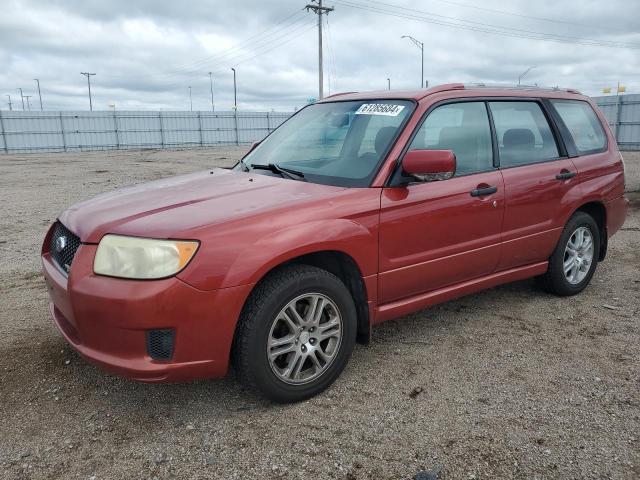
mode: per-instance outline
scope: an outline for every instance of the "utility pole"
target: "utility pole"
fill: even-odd
[[[21,87],[16,90],[19,90],[21,95],[22,106],[22,110],[25,111],[24,98],[23,92]]]
[[[33,97],[31,96],[33,95],[26,95],[23,97],[27,99],[28,112],[29,111],[31,111],[30,106],[29,98]]]
[[[41,111],[43,111],[43,107],[41,93],[39,79],[33,79],[37,82],[37,86]]]
[[[318,69],[319,77],[319,89],[318,100],[322,100],[324,95],[323,94],[323,60],[322,37],[322,15],[326,12],[327,16],[335,7],[322,7],[322,0],[312,0],[311,4],[307,4],[305,8],[309,11],[311,10],[318,15],[318,55],[319,65]],[[318,2],[317,5],[312,4]]]
[[[425,84],[424,79],[424,43],[419,41],[413,37],[408,35],[404,35],[400,38],[408,38],[413,44],[419,48],[420,48],[422,57],[421,58],[421,82],[420,89],[424,88]]]
[[[189,93],[190,107],[190,111],[193,111],[192,98],[192,87],[190,86],[188,87]]]
[[[390,78],[387,78],[388,86],[388,90],[392,89],[391,88]]]
[[[210,81],[210,86],[211,100],[212,112],[214,112],[215,111],[214,106],[213,87],[213,76],[212,72],[207,72],[209,73]]]
[[[83,72],[81,72],[81,75],[83,75],[87,77],[88,87],[89,97],[90,107],[90,111],[92,111],[92,98],[91,94],[90,77],[96,75],[95,73]]]
[[[8,97],[8,103],[9,111],[12,111],[12,105],[11,96],[7,94],[6,96]]]

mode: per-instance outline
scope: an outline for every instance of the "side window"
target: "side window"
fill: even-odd
[[[601,124],[592,108],[587,102],[572,100],[552,100],[552,103],[572,136],[579,154],[592,153],[604,150],[606,146],[606,137]]]
[[[464,102],[440,106],[433,110],[425,120],[413,140],[409,150],[452,150],[456,157],[456,175],[461,175],[485,171],[493,168],[492,142],[490,126],[484,102]]]
[[[559,158],[558,149],[550,127],[545,116],[537,102],[520,101],[516,102],[503,101],[505,102],[489,102],[494,122],[499,148],[500,165],[505,167],[529,164]]]

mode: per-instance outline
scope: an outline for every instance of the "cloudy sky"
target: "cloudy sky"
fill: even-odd
[[[191,85],[194,111],[211,109],[208,71],[213,73],[215,108],[228,111],[233,105],[233,67],[237,69],[238,101],[240,110],[291,110],[317,96],[317,16],[304,10],[305,0],[182,0],[0,0],[0,108],[7,109],[8,93],[16,109],[22,108],[18,86],[28,95],[33,109],[39,108],[34,78],[40,78],[44,109],[88,109],[87,82],[80,72],[93,72],[92,89],[95,109],[107,109],[112,102],[119,109],[189,109],[189,89]],[[383,0],[323,0],[335,8],[325,24],[325,92],[386,89],[388,77],[394,90],[420,86],[420,50],[401,35],[411,35],[424,43],[425,77],[431,85],[449,82],[516,82],[519,74],[531,66],[536,66],[524,79],[529,84],[571,86],[594,96],[620,80],[629,93],[640,93],[640,2],[633,0],[514,0],[507,2],[496,0]]]

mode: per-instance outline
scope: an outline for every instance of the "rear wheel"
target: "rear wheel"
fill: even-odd
[[[542,287],[549,292],[564,296],[574,295],[581,292],[589,283],[596,269],[600,247],[600,236],[598,226],[594,219],[585,212],[577,212],[568,221],[557,245],[549,261],[548,271],[538,279]]]
[[[313,396],[327,388],[339,375],[345,366],[354,347],[356,335],[356,312],[353,300],[348,290],[340,280],[332,274],[319,268],[303,265],[293,265],[275,271],[256,287],[242,313],[236,337],[234,356],[237,369],[243,383],[255,388],[272,400],[280,402],[294,402]]]

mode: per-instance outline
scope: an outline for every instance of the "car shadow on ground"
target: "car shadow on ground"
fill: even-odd
[[[205,380],[180,384],[146,384],[116,377],[88,363],[67,344],[51,327],[51,335],[44,331],[39,338],[25,336],[2,353],[8,365],[0,374],[5,393],[15,397],[12,402],[5,398],[6,414],[11,415],[12,404],[18,410],[21,399],[36,403],[54,400],[58,405],[56,410],[71,415],[77,402],[86,402],[114,415],[127,417],[146,429],[162,429],[164,421],[171,423],[178,416],[183,419],[202,414],[214,419],[253,410],[268,410],[287,407],[278,406],[243,388],[232,369],[225,379]],[[357,346],[346,370],[338,382],[344,381],[357,372],[369,371],[373,374],[377,368],[383,368],[390,351],[407,344],[420,343],[428,346],[435,331],[445,335],[455,335],[456,331],[483,311],[488,312],[506,298],[518,297],[524,302],[541,295],[531,279],[501,286],[426,309],[396,320],[383,323],[374,329],[372,342],[367,346]],[[44,387],[29,386],[28,378],[44,377],[49,380]],[[325,393],[310,401],[323,402]],[[373,365],[362,364],[373,360]],[[510,321],[518,319],[509,316]]]

